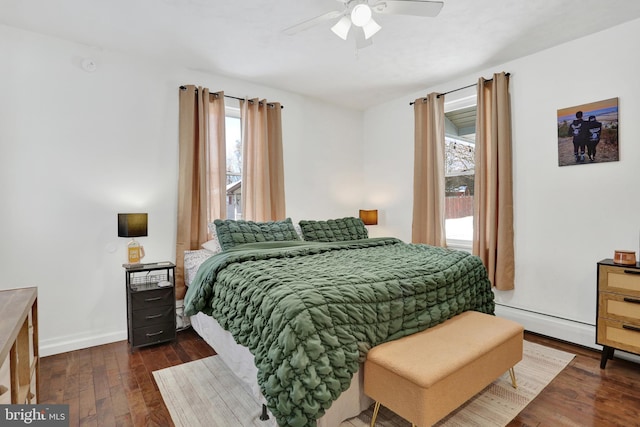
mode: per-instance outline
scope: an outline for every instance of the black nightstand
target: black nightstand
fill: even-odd
[[[127,308],[128,340],[131,352],[135,348],[173,340],[176,336],[175,274],[175,264],[168,262],[132,265],[124,264],[125,270],[127,301]]]

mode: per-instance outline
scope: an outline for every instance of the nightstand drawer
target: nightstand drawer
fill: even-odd
[[[638,354],[640,351],[640,326],[625,322],[609,319],[599,318],[597,329],[598,344],[607,346]]]
[[[171,286],[166,288],[136,292],[131,294],[131,301],[133,311],[147,308],[168,305],[173,305],[175,304],[173,292],[173,288]]]
[[[640,296],[640,269],[612,266],[601,266],[599,277],[600,284],[599,291],[613,292]]]
[[[599,316],[604,318],[613,319],[629,322],[640,327],[640,297],[630,296],[606,292],[600,292],[599,297],[599,305],[600,309]]]
[[[133,329],[133,339],[132,344],[134,347],[157,343],[174,339],[176,334],[174,322],[164,322],[166,323],[139,328]]]
[[[153,307],[134,311],[132,315],[133,324],[135,328],[144,327],[173,321],[174,311],[174,307],[170,305],[166,306]]]

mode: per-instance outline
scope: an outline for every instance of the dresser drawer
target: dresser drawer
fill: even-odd
[[[172,287],[165,288],[145,291],[135,292],[131,294],[131,298],[132,310],[139,310],[154,307],[175,304]]]
[[[640,353],[640,326],[621,321],[603,318],[599,318],[597,329],[598,344],[616,348],[636,354]]]
[[[152,307],[134,311],[132,317],[134,328],[143,327],[164,323],[169,323],[173,320],[174,312],[174,307],[171,305],[164,306]]]
[[[176,334],[175,327],[175,322],[166,322],[161,324],[138,328],[133,329],[133,339],[132,344],[134,347],[153,344],[174,339]]]
[[[620,294],[605,292],[599,292],[599,316],[605,318],[623,321],[633,324],[640,327],[640,297],[631,296]]]
[[[640,269],[629,268],[614,266],[601,266],[599,272],[599,291],[613,292],[631,295],[636,295],[640,297]]]

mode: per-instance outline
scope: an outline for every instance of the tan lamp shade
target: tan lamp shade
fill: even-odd
[[[376,210],[359,210],[359,215],[360,219],[364,222],[365,225],[377,225],[378,223],[378,211]]]

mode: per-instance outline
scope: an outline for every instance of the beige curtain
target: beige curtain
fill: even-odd
[[[185,250],[199,249],[201,244],[209,240],[208,223],[215,218],[226,218],[226,202],[225,108],[223,92],[211,93],[205,88],[188,85],[180,88],[179,95],[179,163],[178,206],[176,252],[176,299],[182,299],[186,290],[184,283],[184,260],[183,255]]]
[[[254,99],[240,101],[243,139],[242,207],[244,219],[258,221],[280,220],[286,217],[285,206],[284,177],[282,142],[281,105],[263,100]]]
[[[414,101],[415,131],[414,182],[413,214],[412,227],[412,242],[446,247],[445,222],[445,182],[444,159],[444,96],[434,93]]]
[[[511,129],[510,99],[508,86],[510,78],[504,73],[494,74],[492,80],[478,79],[476,140],[473,253],[481,258],[488,271],[491,282],[498,290],[509,290],[514,288],[514,248],[512,174]]]

